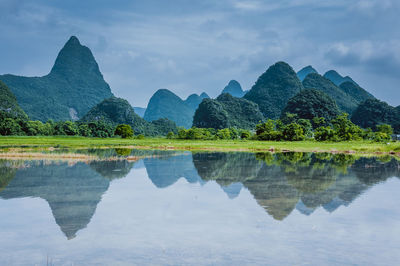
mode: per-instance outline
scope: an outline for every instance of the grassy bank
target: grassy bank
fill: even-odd
[[[377,143],[362,141],[336,142],[321,142],[311,141],[289,142],[259,141],[225,140],[173,140],[162,138],[131,139],[109,138],[104,139],[98,138],[70,137],[0,137],[0,148],[8,150],[11,148],[31,148],[35,149],[58,148],[94,148],[123,147],[141,149],[165,149],[188,150],[238,151],[278,151],[319,152],[343,152],[373,154],[380,153],[392,153],[400,155],[400,143]]]

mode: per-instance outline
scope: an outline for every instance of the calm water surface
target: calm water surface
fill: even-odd
[[[102,161],[73,163],[41,161],[0,161],[0,265],[243,265],[400,265],[400,164],[395,158],[358,158],[348,155],[297,153],[280,154],[159,152],[120,150],[98,151],[104,157],[117,154],[124,156],[128,154],[149,156],[136,162],[120,161]]]

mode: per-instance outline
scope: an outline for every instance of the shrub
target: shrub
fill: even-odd
[[[122,124],[121,124],[116,127],[114,134],[117,135],[121,136],[123,138],[132,138],[134,133],[130,125]]]
[[[142,134],[140,134],[136,136],[136,139],[143,140],[141,139],[145,139],[145,136]]]
[[[375,132],[374,134],[373,141],[378,142],[386,142],[391,141],[391,135],[388,134],[383,132]]]

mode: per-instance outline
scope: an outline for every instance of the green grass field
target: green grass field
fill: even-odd
[[[141,149],[165,149],[188,150],[203,150],[226,151],[277,151],[320,152],[345,152],[370,154],[389,153],[400,155],[400,142],[394,142],[389,144],[383,143],[377,143],[362,141],[338,142],[321,142],[311,141],[289,142],[259,141],[233,140],[182,140],[159,138],[131,139],[109,138],[104,139],[98,138],[72,137],[60,136],[58,137],[0,137],[0,148],[4,149],[15,148],[32,148],[36,149],[55,148],[96,148],[119,147],[125,147]]]

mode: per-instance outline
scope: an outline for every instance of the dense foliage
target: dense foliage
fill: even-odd
[[[392,129],[390,125],[381,125],[376,132],[370,130],[364,130],[351,122],[348,118],[348,114],[344,113],[338,116],[331,121],[332,126],[318,126],[313,132],[310,120],[304,119],[297,119],[297,115],[291,115],[287,113],[286,121],[278,120],[268,120],[267,122],[257,125],[255,138],[259,140],[279,141],[284,140],[291,141],[295,141],[313,138],[318,141],[343,141],[358,140],[387,141],[391,140]]]
[[[256,124],[264,120],[263,116],[256,104],[245,99],[234,97],[227,93],[223,93],[214,100],[212,99],[205,99],[199,106],[195,113],[193,120],[193,126],[201,128],[211,128],[220,129],[232,127],[233,128],[253,129]]]
[[[303,87],[294,70],[286,63],[282,62],[278,62],[272,66],[263,74],[259,77],[256,83],[248,93],[243,97],[246,99],[257,103],[261,111],[266,118],[277,119],[280,115],[282,110],[286,105],[289,99],[295,95],[303,89]]]
[[[357,108],[352,115],[351,120],[356,124],[364,128],[370,128],[373,130],[377,130],[377,125],[382,124],[390,124],[394,129],[395,133],[400,133],[400,113],[399,109],[391,106],[385,102],[375,99],[368,99],[360,104]]]
[[[245,93],[242,88],[240,84],[240,83],[235,80],[231,80],[228,84],[223,90],[221,93],[221,94],[228,93],[233,96],[236,97],[240,98],[244,96]]]
[[[341,84],[340,84],[339,88],[340,88],[346,93],[355,99],[359,102],[362,102],[368,99],[374,99],[375,97],[371,94],[356,84],[356,83],[348,81],[346,81]]]
[[[17,118],[26,119],[28,118],[24,111],[21,109],[17,102],[17,100],[15,96],[10,90],[4,83],[0,81],[0,112],[2,117]]]
[[[144,117],[145,120],[150,121],[156,120],[160,118],[167,118],[175,122],[178,126],[182,126],[186,128],[190,128],[192,126],[193,116],[196,109],[200,101],[205,97],[209,97],[205,93],[200,96],[196,97],[196,95],[190,96],[186,101],[186,102],[172,92],[166,89],[160,89],[152,96],[148,104]]]
[[[240,130],[233,128],[224,128],[220,129],[208,128],[201,128],[193,127],[189,129],[183,129],[183,128],[179,130],[177,135],[172,134],[168,134],[168,138],[188,139],[197,140],[215,140],[222,139],[220,140],[237,139],[246,139],[250,137],[251,133],[247,130]]]
[[[356,100],[334,84],[334,83],[318,74],[314,73],[310,74],[304,79],[303,84],[305,88],[313,88],[321,91],[325,93],[330,96],[334,100],[335,100],[337,104],[341,110],[348,113],[352,113],[357,107],[358,101]]]
[[[30,118],[36,120],[45,121],[49,119],[57,120],[66,120],[77,119],[85,114],[92,107],[104,99],[113,96],[109,86],[104,80],[97,64],[89,48],[82,46],[77,38],[73,36],[69,40],[61,50],[50,73],[42,77],[24,77],[12,75],[1,75],[0,78],[11,90],[15,95],[20,105]]]
[[[335,101],[326,94],[320,91],[313,89],[305,89],[299,93],[289,100],[286,106],[282,112],[281,120],[286,113],[290,113],[297,114],[297,117],[300,118],[311,120],[316,117],[323,117],[328,123],[333,119],[340,114],[339,108],[337,106]]]
[[[130,125],[135,133],[140,134],[149,135],[147,136],[166,135],[170,131],[177,132],[177,128],[175,123],[167,119],[160,119],[150,122],[146,121],[135,113],[132,107],[127,100],[113,97],[106,99],[92,108],[80,121],[86,122],[95,121],[104,121],[109,124],[115,126],[119,124],[125,124]]]

